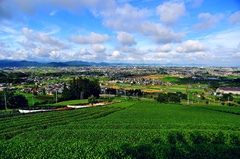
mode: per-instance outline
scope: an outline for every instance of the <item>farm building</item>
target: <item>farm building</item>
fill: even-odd
[[[240,94],[240,87],[221,87],[219,88],[215,91],[223,94],[230,94],[228,93],[236,94]]]

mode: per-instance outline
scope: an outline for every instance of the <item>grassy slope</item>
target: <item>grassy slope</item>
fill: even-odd
[[[25,131],[14,134],[10,140],[2,140],[0,147],[0,158],[19,158],[23,157],[30,158],[47,158],[51,157],[62,158],[150,158],[172,158],[176,157],[185,158],[197,158],[201,157],[220,158],[238,157],[238,150],[240,145],[239,118],[240,110],[235,107],[230,107],[216,106],[212,107],[206,106],[187,106],[168,104],[159,104],[154,101],[142,101],[139,102],[135,101],[126,101],[121,103],[117,103],[111,106],[83,109],[71,111],[46,113],[4,119],[0,119],[1,131],[5,130],[3,126],[10,131],[16,131],[20,129]],[[21,126],[16,128],[9,126],[14,123]],[[23,128],[27,121],[32,126]],[[5,136],[8,132],[9,131],[5,131]]]

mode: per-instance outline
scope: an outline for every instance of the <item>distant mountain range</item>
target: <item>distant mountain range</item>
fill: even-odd
[[[95,66],[93,65],[100,66],[108,66],[112,64],[102,62],[102,63],[87,62],[81,61],[77,61],[59,62],[46,62],[48,63],[43,62],[29,61],[24,60],[20,61],[10,60],[0,60],[0,67],[4,68],[5,67],[62,67],[79,66]]]
[[[133,63],[135,64],[127,63],[110,63],[102,62],[98,63],[94,62],[78,61],[57,62],[44,62],[28,61],[24,60],[20,61],[14,60],[0,60],[0,68],[13,67],[62,67],[81,66],[177,66],[196,67],[207,66],[209,65],[195,64],[184,64],[186,65],[180,64],[169,63],[165,64],[139,64]]]

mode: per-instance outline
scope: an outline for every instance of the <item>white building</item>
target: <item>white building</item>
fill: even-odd
[[[240,87],[221,87],[216,90],[217,93],[226,94],[232,93],[233,94],[240,94]]]

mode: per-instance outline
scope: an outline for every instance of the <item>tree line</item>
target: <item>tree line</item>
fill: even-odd
[[[0,109],[5,109],[5,106],[7,106],[7,108],[15,108],[26,107],[28,106],[28,102],[25,96],[18,94],[14,94],[14,92],[10,91],[1,91],[0,94]]]
[[[163,103],[180,103],[181,101],[181,99],[185,99],[185,100],[187,99],[187,95],[182,93],[183,92],[172,93],[168,92],[170,93],[159,93],[156,99],[158,102]]]
[[[95,78],[89,79],[81,77],[75,78],[75,77],[71,79],[69,84],[68,87],[65,83],[62,94],[62,100],[67,100],[82,99],[86,99],[92,95],[97,98],[99,98],[99,96],[101,89],[99,83],[100,82],[96,79]]]

